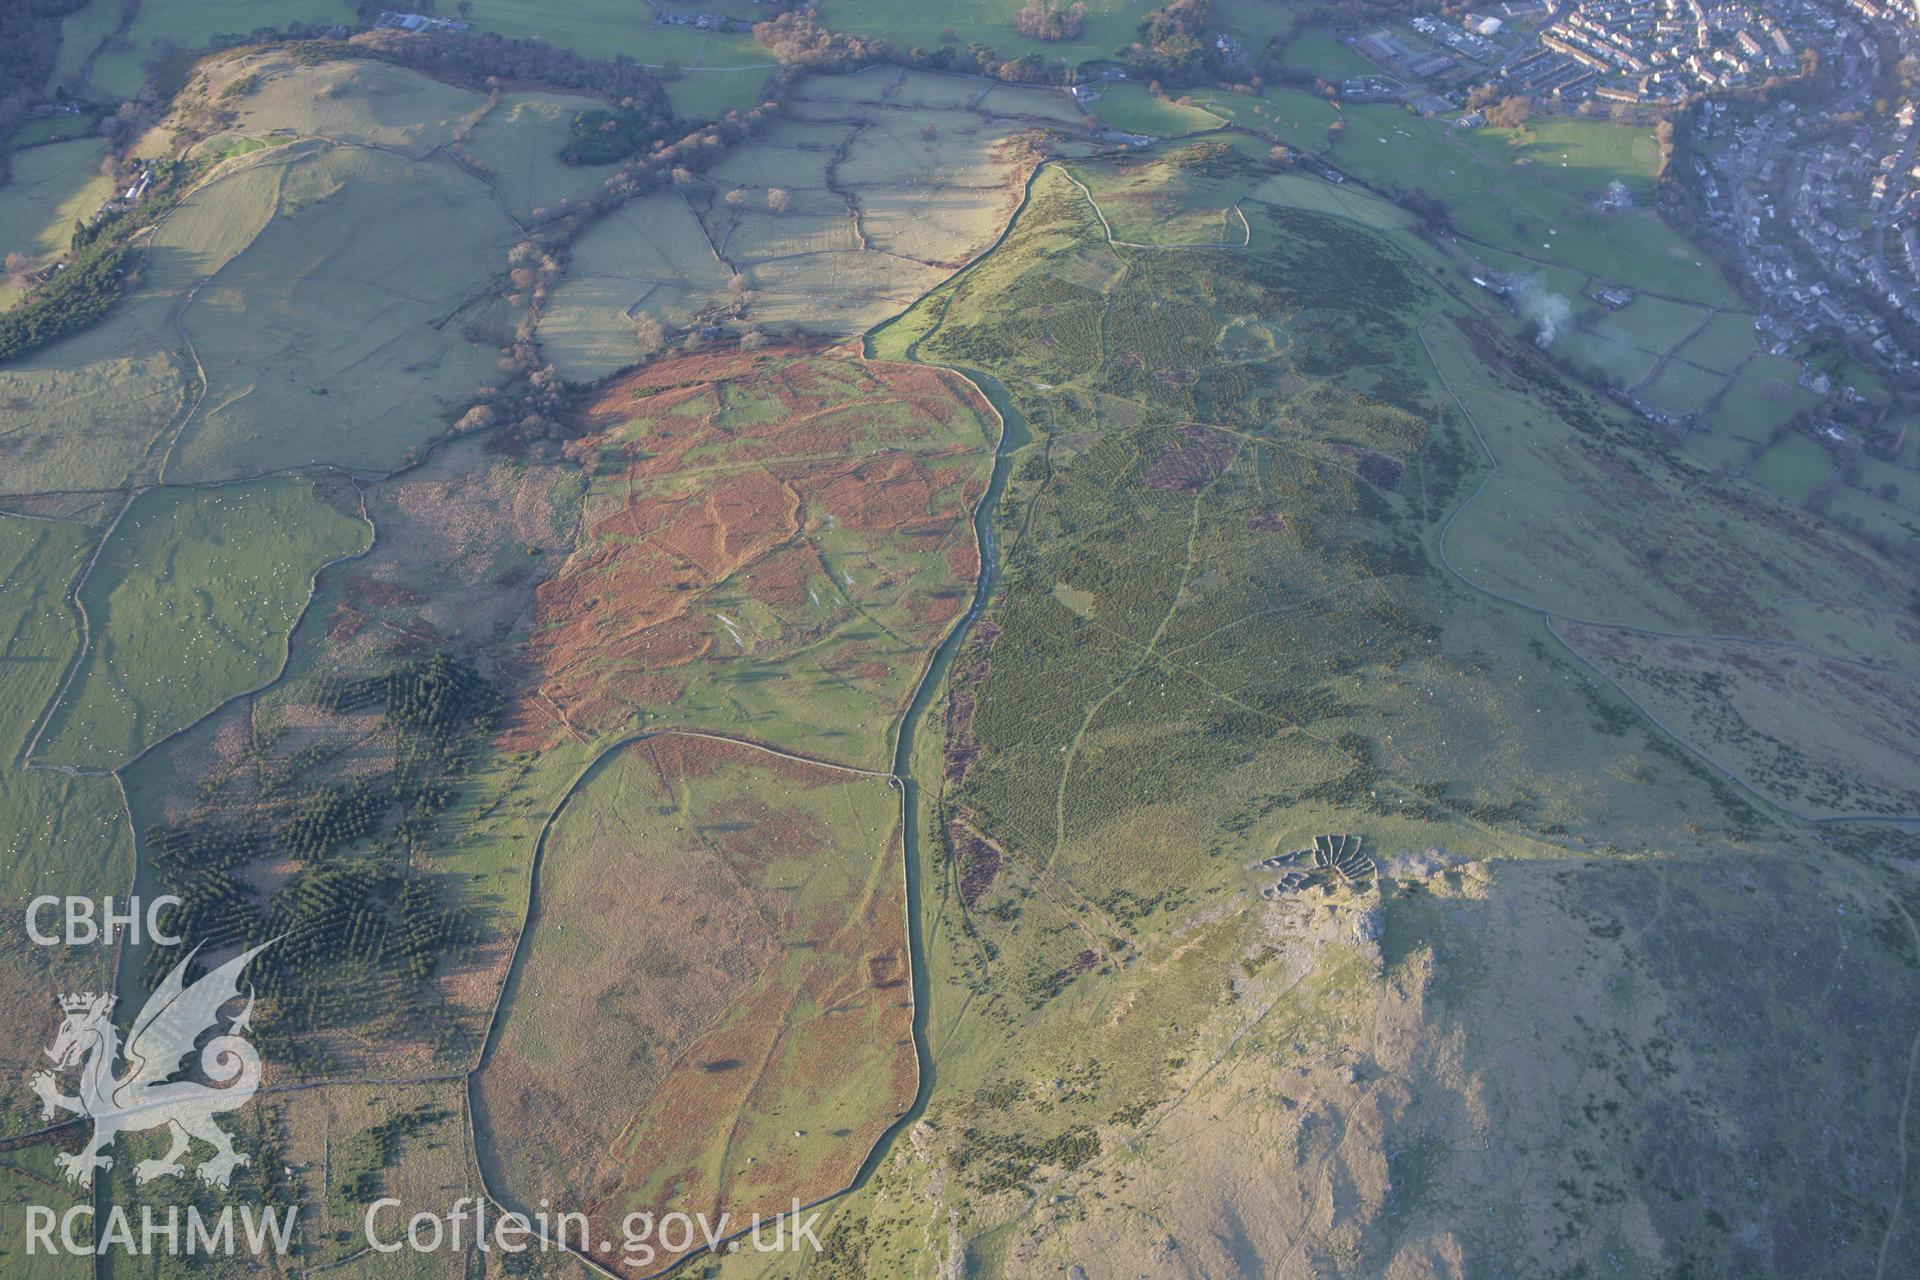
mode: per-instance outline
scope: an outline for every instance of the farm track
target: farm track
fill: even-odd
[[[1559,614],[1535,603],[1485,586],[1458,568],[1447,553],[1446,540],[1457,518],[1479,499],[1501,468],[1496,454],[1491,450],[1473,415],[1440,368],[1427,341],[1424,322],[1415,332],[1439,383],[1464,416],[1477,443],[1489,464],[1489,470],[1472,493],[1456,507],[1439,530],[1435,545],[1442,566],[1461,583],[1481,595],[1538,615],[1548,630],[1578,662],[1622,696],[1682,749],[1697,757],[1768,808],[1808,824],[1863,822],[1898,825],[1920,821],[1920,813],[1811,815],[1800,812],[1759,790],[1737,771],[1681,734],[1567,641],[1555,625],[1556,619],[1576,625],[1634,633],[1658,638],[1752,644],[1807,653],[1825,660],[1847,662],[1795,642],[1724,634],[1673,632]]]
[[[93,71],[98,60],[116,40],[124,38],[136,19],[140,5],[140,0],[122,0],[120,21],[113,32],[101,38],[88,53],[79,69],[78,78],[83,92],[90,87]]]
[[[1042,870],[1042,880],[1049,878],[1066,844],[1066,801],[1074,764],[1088,728],[1107,704],[1155,662],[1157,647],[1185,597],[1192,577],[1203,501],[1212,486],[1211,482],[1193,496],[1189,530],[1181,576],[1164,613],[1133,667],[1119,677],[1103,695],[1088,707],[1079,726],[1067,745],[1055,801],[1055,839],[1053,848]]]
[[[1693,363],[1677,356],[1678,351],[1706,330],[1714,319],[1721,313],[1721,308],[1708,305],[1701,320],[1681,338],[1659,354],[1651,371],[1642,379],[1631,387],[1630,391],[1637,393],[1654,383],[1674,359],[1681,359],[1681,363],[1692,365]],[[1716,402],[1731,382],[1729,378],[1715,398]],[[1704,372],[1713,372],[1694,364]]]

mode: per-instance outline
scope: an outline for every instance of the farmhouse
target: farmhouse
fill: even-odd
[[[392,11],[383,11],[374,24],[377,29],[393,29],[415,32],[439,31],[459,33],[467,31],[471,25],[467,22],[442,18],[436,16]]]

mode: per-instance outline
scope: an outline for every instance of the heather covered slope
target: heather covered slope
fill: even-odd
[[[1393,233],[1391,216],[1335,217],[1281,185],[1245,200],[1250,246],[1181,250],[1114,244],[1090,186],[1046,169],[1004,246],[872,339],[875,350],[990,374],[1035,435],[996,514],[1008,537],[1003,583],[956,665],[940,748],[924,752],[920,775],[936,788],[923,873],[935,1090],[916,1126],[836,1219],[828,1252],[848,1274],[906,1273],[928,1249],[986,1275],[1092,1274],[1429,1276],[1803,1272],[1828,1257],[1846,1274],[1883,1275],[1916,1231],[1906,1117],[1919,1015],[1912,837],[1884,824],[1813,824],[1795,813],[1790,767],[1741,779],[1718,768],[1687,722],[1642,711],[1637,686],[1585,655],[1594,627],[1639,625],[1655,605],[1675,629],[1727,624],[1709,610],[1727,592],[1808,594],[1846,612],[1896,595],[1897,569],[1809,518],[1710,487],[1688,461],[1483,323],[1428,247]],[[1887,720],[1856,717],[1823,744],[1861,776],[1899,740]],[[1655,528],[1617,505],[1623,482],[1675,510]],[[1755,613],[1750,635],[1818,648],[1809,629]],[[1890,619],[1879,656],[1913,670],[1913,626]]]
[[[1065,93],[886,66],[765,81],[783,102],[658,162],[569,163],[580,137],[617,149],[627,105],[571,87],[436,68],[439,79],[335,42],[285,42],[199,61],[143,146],[192,177],[138,233],[142,269],[101,323],[0,368],[0,712],[8,919],[37,891],[179,895],[178,927],[212,954],[275,938],[252,975],[269,1088],[237,1119],[239,1198],[307,1206],[294,1275],[591,1275],[580,1258],[371,1254],[353,1236],[379,1196],[441,1213],[460,1196],[585,1212],[614,1240],[627,1213],[731,1215],[823,1201],[823,1253],[689,1258],[685,1274],[783,1277],[1895,1275],[1919,1247],[1920,893],[1913,741],[1920,659],[1909,564],[1760,484],[1718,473],[1581,380],[1587,358],[1633,367],[1673,402],[1765,376],[1718,285],[1648,210],[1612,223],[1585,204],[1611,124],[1534,136],[1594,161],[1542,179],[1476,163],[1571,228],[1551,269],[1585,279],[1649,236],[1686,298],[1643,297],[1543,348],[1472,278],[1504,251],[1443,236],[1367,188],[1484,147],[1367,109],[1337,146],[1357,178],[1336,184],[1245,130],[1104,150]],[[8,934],[0,986],[26,1014],[3,1041],[6,1135],[39,1129],[24,1083],[52,1029],[46,991],[114,985],[131,1007],[173,958],[48,953]],[[1216,94],[1191,113],[1132,91],[1106,109],[1238,121],[1312,144],[1342,109],[1268,93]],[[133,1182],[152,1136],[127,1140],[101,1204],[178,1206],[194,1188]],[[40,236],[83,186],[68,172],[4,218]],[[247,1275],[247,1265],[112,1258],[103,1275]],[[687,82],[750,46],[677,29]],[[0,1159],[8,1188],[51,1182],[45,1141]],[[1781,449],[1762,475],[1803,488],[1817,460]],[[625,18],[551,14],[574,39]],[[1140,15],[1094,4],[1090,30]]]

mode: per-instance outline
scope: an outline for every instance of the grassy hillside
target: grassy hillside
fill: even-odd
[[[1608,282],[1692,302],[1737,307],[1738,301],[1709,257],[1686,242],[1650,211],[1607,212],[1593,206],[1609,182],[1618,180],[1644,190],[1652,170],[1642,144],[1645,133],[1599,122],[1572,126],[1555,121],[1517,132],[1459,131],[1443,120],[1418,118],[1390,104],[1360,104],[1343,108],[1345,129],[1331,156],[1338,165],[1379,186],[1423,192],[1445,204],[1460,235],[1532,261],[1574,269]]]
[[[274,678],[285,661],[288,632],[307,604],[314,577],[326,564],[366,549],[368,530],[362,518],[320,500],[311,481],[287,479],[211,491],[161,489],[135,500],[115,525],[77,598],[88,619],[86,651],[54,708],[34,758],[39,762],[110,770],[233,697]]]
[[[1099,99],[1091,105],[1093,114],[1109,127],[1125,132],[1161,137],[1172,137],[1217,128],[1221,122],[1220,117],[1198,105],[1192,106],[1149,94],[1144,85],[1116,84],[1101,89]]]
[[[1561,1274],[1628,1256],[1636,1269],[1792,1266],[1837,1242],[1871,1260],[1892,1222],[1886,1188],[1900,1151],[1845,1095],[1865,1070],[1882,1125],[1898,1110],[1915,1008],[1883,1031],[1861,1022],[1836,1045],[1824,1015],[1762,1045],[1751,1029],[1789,1020],[1800,964],[1742,940],[1780,921],[1808,942],[1861,911],[1879,923],[1848,958],[1858,981],[1883,981],[1908,966],[1911,910],[1866,850],[1893,846],[1859,831],[1823,878],[1793,855],[1812,835],[1711,765],[1709,731],[1601,676],[1561,613],[1746,630],[1803,625],[1738,603],[1781,573],[1834,608],[1866,610],[1892,571],[1810,523],[1714,490],[1664,444],[1502,338],[1420,262],[1427,251],[1326,206],[1317,180],[1264,188],[1307,206],[1245,204],[1254,234],[1248,250],[1131,248],[1112,244],[1081,189],[1048,170],[1003,248],[874,338],[874,349],[990,373],[1036,433],[998,512],[1009,541],[1003,586],[956,666],[943,747],[922,773],[939,792],[925,877],[936,1089],[915,1145],[840,1213],[829,1252],[849,1267],[884,1270],[938,1242],[912,1205],[933,1196],[981,1274],[1038,1275],[1149,1258],[1167,1275],[1246,1273],[1302,1256],[1326,1274],[1386,1275],[1444,1254],[1465,1270]],[[1815,1207],[1797,1198],[1840,1124],[1873,1149],[1876,1172]],[[1367,857],[1300,898],[1274,881],[1321,832],[1348,832]],[[1853,715],[1876,745],[1823,739],[1864,765],[1892,743]],[[1746,778],[1787,803],[1812,771]],[[1712,1150],[1742,1150],[1741,1175],[1704,1174]],[[1815,1046],[1850,1057],[1852,1069],[1804,1071]],[[1790,1156],[1775,1145],[1784,1104],[1798,1117]],[[1701,1092],[1730,1099],[1707,1121],[1685,1101]],[[1484,1228],[1457,1229],[1462,1213],[1499,1204]],[[1502,1170],[1522,1144],[1533,1154],[1523,1181]],[[1650,1189],[1645,1167],[1691,1170]]]
[[[1797,360],[1762,356],[1726,282],[1648,207],[1660,157],[1647,130],[1570,117],[1481,132],[1280,88],[1171,105],[1126,86],[1102,100],[1110,123],[1193,138],[1106,154],[1062,93],[884,68],[806,79],[767,130],[603,217],[591,202],[614,170],[560,160],[586,99],[515,82],[469,90],[385,63],[276,48],[207,61],[141,146],[193,156],[179,200],[143,226],[126,297],[99,323],[0,369],[0,669],[3,991],[25,1014],[0,1041],[0,1111],[26,1133],[53,992],[114,986],[130,1009],[174,957],[32,948],[17,933],[34,893],[177,893],[188,936],[215,950],[276,939],[251,976],[274,1086],[232,1121],[252,1162],[233,1194],[305,1207],[300,1269],[367,1278],[501,1272],[501,1255],[360,1253],[358,1219],[381,1194],[433,1211],[473,1194],[587,1210],[611,1237],[629,1211],[751,1212],[831,1195],[818,1255],[716,1254],[690,1273],[769,1277],[1891,1275],[1920,1230],[1913,1160],[1920,905],[1912,886],[1920,671],[1908,568],[1807,507],[1910,530],[1920,493],[1889,463],[1834,486],[1834,454],[1781,425],[1812,402]],[[681,114],[711,114],[764,77],[764,51],[600,0],[475,0],[477,28],[686,69],[669,89]],[[822,0],[822,22],[917,44],[981,38],[1010,53],[1013,0],[957,11]],[[54,254],[67,211],[93,200],[83,143],[61,143],[33,188],[0,188],[0,231]],[[1086,30],[1042,53],[1111,52],[1144,7],[1090,0]],[[1215,0],[1215,19],[1250,42],[1294,32],[1292,5]],[[97,1195],[103,1207],[184,1204],[191,1185],[135,1186],[136,1140]],[[149,0],[132,18],[206,36],[228,19],[196,0]],[[1287,55],[1340,75],[1355,57],[1323,29],[1302,30]],[[1681,441],[1597,391],[1599,382],[1708,427]],[[53,1195],[43,1147],[0,1159],[0,1183]],[[141,35],[101,59],[98,79],[140,75]],[[113,1259],[101,1275],[200,1275],[206,1267]],[[1517,310],[1471,276],[1531,275]],[[1330,150],[1349,182],[1269,150]],[[1535,293],[1565,303],[1542,349]],[[655,354],[642,316],[682,331]]]
[[[11,177],[0,189],[0,256],[19,253],[38,266],[45,266],[66,250],[76,220],[90,217],[112,192],[111,181],[95,172],[105,153],[104,142],[78,140],[13,150],[10,160]],[[9,281],[0,280],[0,307],[11,305],[18,295]]]
[[[531,935],[507,992],[495,1043],[477,1082],[478,1152],[491,1184],[513,1204],[559,1202],[585,1179],[606,1187],[593,1230],[614,1240],[628,1212],[663,1213],[683,1202],[727,1204],[743,1221],[833,1194],[850,1181],[876,1138],[912,1100],[915,1077],[895,792],[881,779],[787,761],[753,750],[670,736],[641,742],[603,760],[560,813],[544,842]]]
[[[51,993],[102,989],[110,980],[110,955],[100,949],[35,946],[25,934],[26,906],[40,894],[96,896],[130,881],[133,846],[118,793],[110,777],[83,777],[27,767],[26,746],[81,644],[77,621],[66,598],[90,555],[93,531],[80,522],[0,518],[0,735],[0,833],[0,897],[4,897],[4,923],[0,928],[0,987],[11,993],[23,1015],[9,1020],[0,1041],[0,1056],[7,1068],[0,1089],[0,1109],[14,1133],[37,1127],[40,1103],[27,1089],[28,1077],[45,1062],[42,1052],[56,1030]]]

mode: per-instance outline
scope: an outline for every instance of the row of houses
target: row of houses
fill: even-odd
[[[1557,10],[1539,38],[1542,49],[1592,73],[1595,97],[1622,102],[1677,102],[1693,94],[1754,83],[1768,75],[1795,71],[1806,42],[1793,34],[1770,7],[1739,0],[1572,0]]]

